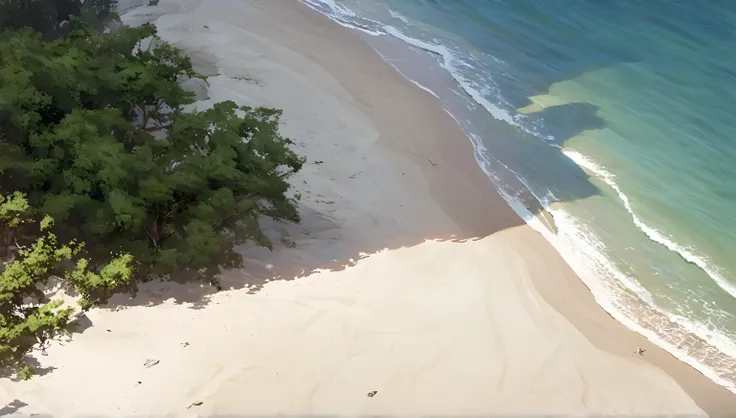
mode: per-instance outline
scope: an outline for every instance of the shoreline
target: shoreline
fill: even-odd
[[[247,268],[223,275],[226,291],[217,293],[191,285],[151,284],[132,302],[120,296],[112,303],[126,305],[121,311],[95,310],[88,315],[94,326],[75,336],[73,344],[51,348],[41,364],[58,368],[29,382],[0,384],[0,395],[28,403],[30,410],[61,415],[86,414],[278,414],[473,414],[522,413],[569,414],[664,413],[720,416],[736,411],[736,396],[610,317],[555,249],[512,210],[477,164],[470,141],[433,96],[404,78],[355,33],[294,1],[233,0],[180,2],[163,0],[158,6],[125,14],[129,22],[155,19],[163,38],[188,53],[197,67],[211,76],[209,89],[197,106],[227,99],[284,108],[284,133],[297,141],[297,150],[308,158],[307,167],[292,182],[303,195],[301,225],[268,225],[277,245],[273,254],[262,248],[243,248]],[[160,366],[140,371],[146,357],[161,358]],[[638,346],[647,349],[645,357],[631,355]],[[198,400],[205,403],[195,411],[184,408]]]
[[[569,292],[578,295],[581,290],[586,294],[583,300],[575,300],[583,306],[571,304],[564,300],[564,294],[541,278],[545,268],[539,268],[538,273],[531,276],[542,297],[579,329],[598,347],[612,353],[626,354],[627,345],[636,342],[648,351],[654,348],[654,356],[647,356],[647,361],[670,374],[703,409],[714,411],[709,416],[720,416],[736,410],[736,394],[731,393],[728,389],[714,382],[700,372],[618,321],[595,302],[592,292],[549,243],[545,240],[546,246],[555,254],[551,257],[565,266],[564,285]],[[456,156],[458,163],[452,167],[467,167],[458,161],[471,158],[482,178],[480,182],[475,174],[466,174],[466,178],[472,178],[478,185],[478,190],[485,190],[480,185],[482,180],[489,183],[492,188],[493,202],[484,202],[489,207],[498,205],[506,206],[511,214],[504,213],[503,218],[510,225],[518,225],[509,218],[517,217],[528,230],[524,233],[542,239],[542,235],[528,226],[498,193],[473,156],[475,151],[469,139],[453,121],[455,127],[463,138],[463,147],[458,145],[456,149],[464,148],[461,155]],[[441,107],[438,99],[434,93],[401,74],[391,64],[386,63],[404,79],[432,96],[429,100],[433,100]],[[483,231],[479,236],[486,236],[495,227],[490,223],[484,226],[474,225],[470,230]],[[616,324],[615,329],[608,329],[618,334],[615,339],[607,332],[600,331],[610,320]],[[300,3],[303,7],[336,25],[338,24],[320,13]],[[718,395],[712,395],[707,393],[711,388],[701,388],[703,379],[706,386],[714,386]],[[590,318],[584,314],[596,311],[605,315],[598,318]],[[466,213],[458,219],[479,219]],[[341,30],[361,32],[357,29],[341,27]],[[440,193],[435,200],[441,203],[442,197],[447,196]],[[455,200],[444,205],[453,207]],[[436,177],[432,183],[437,184],[439,180]],[[715,405],[713,409],[702,405]],[[549,260],[547,254],[541,258]],[[634,334],[633,338],[626,334]]]
[[[481,69],[488,65],[471,44],[444,33],[434,23],[421,30],[423,18],[398,21],[392,5],[378,1],[375,8],[348,2],[301,1],[341,25],[353,29],[402,75],[438,97],[473,143],[477,161],[515,211],[552,244],[592,292],[599,305],[620,322],[730,391],[736,394],[736,360],[728,323],[731,297],[722,277],[697,256],[699,244],[688,250],[675,242],[666,219],[646,218],[645,212],[638,214],[631,205],[642,205],[641,192],[629,170],[619,171],[623,166],[611,164],[618,176],[606,170],[608,150],[599,140],[612,132],[608,129],[553,134],[544,139],[523,119],[550,116],[543,125],[558,126],[567,116],[552,116],[555,111],[575,113],[575,108],[588,100],[604,105],[608,99],[565,95],[567,82],[550,85],[553,92],[531,96],[532,104],[514,111],[490,97],[484,100],[483,81],[490,73]],[[518,85],[508,85],[500,95],[512,101]],[[617,181],[625,176],[630,183],[622,189]],[[506,71],[500,71],[500,80],[515,76]],[[674,210],[682,211],[686,206],[677,205]],[[461,70],[470,63],[473,70]],[[693,288],[685,283],[701,283]],[[687,300],[700,301],[691,306]],[[487,84],[494,85],[495,75]],[[544,8],[549,13],[556,8]]]
[[[386,41],[382,40],[373,41],[375,36],[371,31],[359,27],[347,26],[335,21],[331,18],[318,10],[301,1],[301,4],[322,16],[347,29],[356,33],[377,52],[378,55],[405,78],[410,82],[431,95],[439,101],[441,98],[433,91],[434,86],[438,86],[443,82],[450,82],[454,85],[459,82],[450,75],[438,77],[435,76],[436,80],[432,80],[432,84],[433,88],[429,88],[424,85],[419,83],[403,73],[396,64],[391,61],[398,60],[399,55],[395,53],[391,55],[391,59],[384,56],[382,51],[377,46],[381,46],[385,44],[389,44],[397,41],[393,40]],[[517,202],[518,204],[523,205],[527,214],[522,216],[519,212],[514,211],[518,216],[523,217],[527,215],[535,218],[539,225],[531,227],[543,236],[545,235],[539,231],[539,228],[546,228],[554,233],[558,231],[551,216],[543,206],[531,208],[525,203]],[[601,307],[606,314],[618,323],[624,326],[625,329],[634,333],[640,336],[653,346],[657,346],[667,354],[673,357],[675,361],[685,363],[689,367],[693,368],[695,372],[702,375],[708,380],[716,384],[725,388],[728,392],[733,393],[732,389],[725,382],[722,384],[714,381],[704,373],[688,363],[688,362],[677,357],[666,349],[651,341],[645,335],[623,323],[613,315]],[[585,281],[580,278],[577,272],[573,271],[573,275],[586,289],[590,293],[594,293]],[[438,54],[433,49],[426,49],[413,43],[408,44],[431,54]],[[408,42],[400,38],[396,38],[400,44],[404,44]],[[582,166],[576,161],[582,170],[588,170],[587,166]],[[474,144],[469,151],[472,153],[476,152]],[[391,36],[384,33],[381,34],[385,37],[391,38]],[[433,60],[428,60],[425,65],[431,64]],[[480,161],[476,161],[479,166],[483,166]],[[686,355],[686,353],[679,352],[678,355]],[[562,305],[562,310],[566,310],[566,306]],[[466,138],[472,143],[473,142],[465,134]],[[637,326],[633,321],[630,326]],[[671,344],[666,341],[661,341],[666,344]],[[453,119],[456,118],[448,112]],[[447,80],[439,80],[444,77]],[[534,203],[539,204],[535,199]],[[489,175],[484,172],[484,176]],[[555,252],[560,252],[556,248]],[[563,255],[563,260],[567,261]],[[596,305],[600,306],[596,301]],[[455,120],[456,124],[459,121]],[[549,244],[554,247],[552,243]],[[644,329],[641,331],[648,331]],[[665,364],[660,362],[659,364]]]

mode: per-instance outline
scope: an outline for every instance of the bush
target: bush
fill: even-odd
[[[60,246],[54,233],[48,232],[54,220],[47,216],[39,223],[38,228],[42,235],[27,246],[9,249],[5,248],[6,254],[12,257],[4,263],[4,269],[0,275],[0,368],[14,368],[21,378],[29,378],[33,369],[25,363],[25,357],[35,348],[43,348],[47,342],[66,333],[73,309],[59,300],[50,300],[44,291],[52,277],[62,279],[63,287],[75,290],[79,295],[79,303],[82,309],[88,309],[94,305],[106,302],[113,292],[130,285],[133,279],[134,263],[130,254],[123,254],[115,258],[98,272],[91,270],[89,260],[82,257],[84,245],[75,241]],[[16,193],[11,197],[0,197],[0,223],[4,237],[13,237],[21,225],[27,226],[32,221],[26,217],[28,205],[23,194]]]

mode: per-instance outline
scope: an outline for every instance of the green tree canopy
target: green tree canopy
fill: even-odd
[[[259,216],[291,221],[299,220],[294,198],[288,196],[287,177],[301,168],[303,160],[288,148],[292,142],[278,133],[280,110],[240,107],[231,102],[218,103],[208,110],[184,112],[184,106],[194,103],[194,96],[180,87],[180,80],[198,76],[193,70],[189,59],[176,49],[161,41],[152,25],[124,29],[114,34],[104,34],[77,20],[66,37],[45,43],[38,34],[28,30],[0,33],[0,190],[18,190],[26,195],[31,206],[57,220],[55,231],[65,238],[78,237],[103,254],[122,251],[133,255],[145,275],[172,275],[183,270],[216,272],[214,265],[237,266],[241,262],[232,247],[249,239],[270,246],[258,225]]]
[[[112,17],[113,0],[0,0],[0,368],[12,367],[24,378],[32,373],[24,358],[33,350],[67,331],[73,308],[48,297],[47,286],[53,277],[77,294],[82,310],[106,302],[114,292],[132,288],[140,278],[186,276],[214,278],[219,266],[234,267],[242,263],[232,247],[250,240],[271,247],[258,224],[262,216],[284,221],[299,221],[295,196],[289,196],[287,178],[301,168],[304,160],[290,149],[292,141],[278,134],[280,111],[268,108],[241,107],[230,101],[191,111],[195,96],[181,87],[182,80],[201,77],[194,71],[189,58],[160,39],[152,25],[101,33],[101,23]]]
[[[66,32],[64,28],[74,17],[78,17],[99,28],[106,22],[116,18],[114,12],[118,0],[0,0],[0,30],[7,29],[17,29],[28,27],[43,34],[46,39],[55,38],[61,36]]]

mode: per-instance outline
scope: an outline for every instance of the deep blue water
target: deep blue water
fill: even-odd
[[[736,385],[736,143],[736,2],[727,0],[692,1],[672,0],[302,0],[345,26],[360,30],[371,45],[408,78],[431,90],[474,142],[479,163],[512,206],[551,241],[592,290],[598,302],[616,318],[733,391]]]

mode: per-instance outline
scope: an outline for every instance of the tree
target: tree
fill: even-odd
[[[46,39],[55,39],[65,34],[65,27],[73,17],[79,17],[98,28],[102,28],[103,23],[116,19],[114,12],[118,0],[0,0],[0,32],[4,29],[17,29],[28,27],[43,34]]]
[[[48,232],[54,220],[47,216],[39,224],[39,230],[43,235],[27,246],[20,246],[12,259],[6,263],[0,277],[0,366],[4,369],[11,367],[23,378],[29,378],[33,371],[31,366],[25,363],[25,357],[36,347],[43,348],[48,341],[66,333],[73,311],[73,307],[65,306],[60,299],[52,300],[47,297],[44,290],[53,276],[63,279],[64,287],[74,289],[79,295],[79,304],[84,310],[104,302],[116,291],[130,285],[133,281],[134,263],[130,254],[122,254],[113,258],[111,262],[96,271],[92,270],[88,259],[82,257],[84,245],[75,241],[60,246],[54,233]],[[13,235],[22,224],[28,224],[27,212],[28,206],[24,195],[16,193],[11,197],[3,197],[0,206],[3,236]],[[14,222],[20,218],[23,222]],[[19,206],[27,209],[18,210]]]
[[[201,272],[209,279],[217,272],[217,264],[233,268],[241,263],[232,246],[251,240],[270,247],[257,222],[262,215],[286,221],[298,221],[295,198],[288,196],[287,177],[299,170],[304,161],[289,148],[292,141],[278,134],[280,111],[274,109],[239,107],[231,102],[220,103],[207,110],[184,112],[184,108],[194,102],[193,94],[181,89],[180,80],[200,76],[193,71],[189,58],[157,37],[155,27],[126,28],[115,34],[104,34],[77,20],[68,36],[52,42],[43,42],[39,36],[27,30],[0,34],[0,189],[25,192],[31,205],[58,221],[55,231],[65,237],[79,237],[102,251],[102,255],[120,251],[134,255],[144,276],[171,276],[183,272]]]

